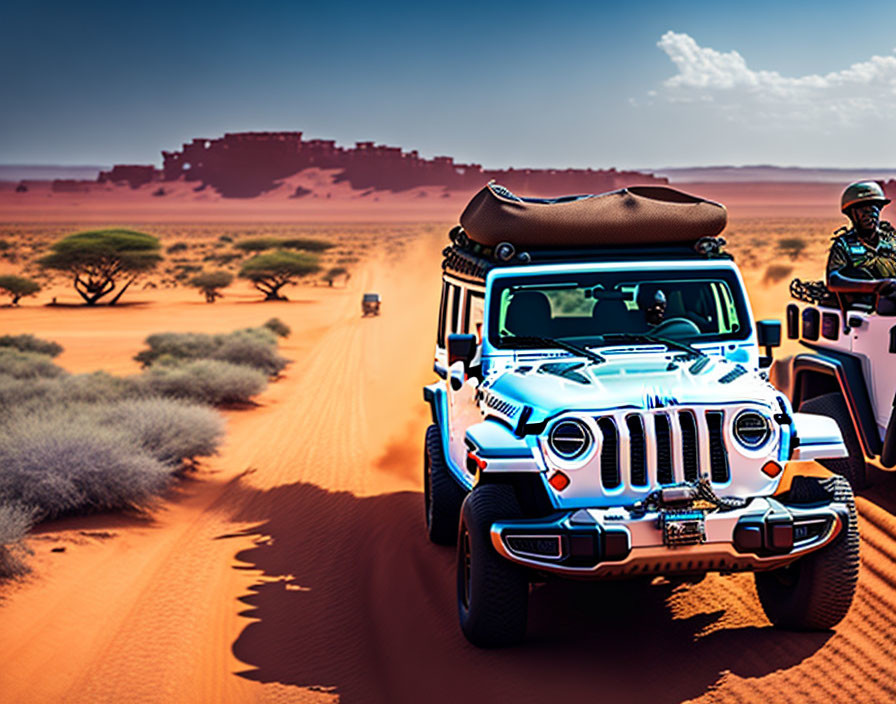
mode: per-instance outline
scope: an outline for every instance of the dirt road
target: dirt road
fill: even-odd
[[[528,641],[522,647],[498,652],[479,651],[466,643],[455,622],[453,551],[428,544],[422,526],[420,459],[428,415],[419,390],[429,379],[438,290],[438,238],[423,237],[399,255],[378,259],[353,277],[347,290],[301,289],[294,302],[258,305],[238,300],[207,306],[174,298],[127,311],[18,311],[1,319],[4,329],[55,338],[70,350],[60,361],[75,372],[100,366],[89,352],[101,340],[103,365],[124,372],[144,333],[166,329],[232,329],[278,315],[295,330],[283,349],[295,361],[254,410],[230,412],[227,446],[196,478],[185,483],[149,518],[109,516],[80,519],[44,526],[32,540],[34,573],[25,583],[0,590],[0,700],[11,702],[203,702],[236,701],[471,702],[575,700],[668,703],[686,701],[883,702],[896,700],[896,500],[896,476],[874,477],[876,486],[859,499],[863,545],[859,593],[848,618],[832,633],[799,634],[776,631],[763,616],[750,576],[710,577],[696,585],[552,584],[533,591]],[[362,290],[382,292],[383,316],[361,320],[358,300]]]

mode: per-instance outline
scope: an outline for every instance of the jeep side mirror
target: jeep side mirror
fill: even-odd
[[[760,358],[760,367],[767,367],[771,365],[772,361],[772,354],[771,349],[774,347],[779,347],[781,343],[782,326],[780,320],[761,320],[756,322],[757,330],[757,339],[758,345],[765,348],[765,355]]]
[[[476,355],[478,345],[476,336],[471,334],[458,334],[454,333],[449,335],[447,341],[448,367],[452,366],[456,361],[463,361],[465,369],[470,367]]]

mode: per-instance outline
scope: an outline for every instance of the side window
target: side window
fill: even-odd
[[[438,319],[437,338],[437,346],[441,348],[445,348],[445,331],[446,309],[448,302],[448,290],[451,285],[443,281],[440,304]]]
[[[482,338],[482,327],[484,320],[484,295],[479,293],[468,290],[467,295],[464,316],[463,332],[470,334],[475,334],[480,342]]]
[[[455,333],[459,331],[459,317],[460,313],[461,291],[460,287],[451,284],[451,312],[449,333]]]

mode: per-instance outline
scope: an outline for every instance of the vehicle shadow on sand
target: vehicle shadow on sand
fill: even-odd
[[[421,494],[407,492],[360,498],[346,492],[329,492],[308,484],[294,484],[263,491],[241,487],[233,520],[256,524],[243,535],[258,535],[257,545],[236,555],[247,569],[261,569],[266,577],[239,600],[249,607],[240,614],[250,620],[231,647],[237,658],[250,667],[236,674],[248,679],[332,692],[343,702],[428,702],[548,701],[574,696],[592,701],[677,702],[700,695],[719,681],[725,671],[749,679],[794,666],[819,650],[833,633],[799,634],[775,630],[761,621],[745,627],[712,627],[724,613],[715,602],[708,612],[677,618],[669,606],[673,585],[625,582],[589,583],[553,582],[533,589],[527,641],[519,647],[496,651],[479,650],[468,644],[458,629],[455,602],[453,549],[432,546],[423,534]]]

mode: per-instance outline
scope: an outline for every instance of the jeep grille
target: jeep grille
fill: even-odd
[[[703,412],[704,423],[699,423],[695,411],[683,410],[653,413],[631,413],[624,417],[625,432],[621,433],[618,424],[621,420],[613,416],[600,416],[595,419],[601,434],[600,461],[601,482],[605,489],[617,489],[623,481],[621,467],[628,465],[628,484],[634,487],[649,486],[650,464],[655,463],[653,475],[659,485],[675,483],[674,468],[677,453],[684,480],[693,481],[707,470],[713,483],[724,483],[730,480],[729,462],[723,436],[724,412],[720,410],[707,410]],[[709,468],[701,468],[699,448],[705,444],[709,445]],[[647,450],[647,436],[652,433],[656,451],[650,455]],[[622,453],[627,453],[627,464],[621,461]]]

